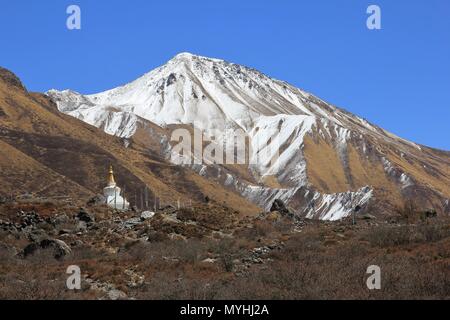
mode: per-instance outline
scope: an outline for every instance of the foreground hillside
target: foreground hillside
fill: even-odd
[[[450,299],[450,220],[409,208],[395,214],[387,222],[368,215],[358,218],[356,226],[347,220],[336,223],[294,219],[285,213],[275,211],[252,218],[243,218],[235,211],[215,203],[203,204],[179,210],[170,206],[159,211],[151,218],[138,212],[118,213],[100,205],[83,208],[52,201],[30,201],[6,202],[0,206],[0,299],[420,299]],[[71,291],[66,288],[67,270],[68,265],[80,266],[82,276],[81,291]],[[366,270],[371,264],[381,267],[381,290],[368,291]]]

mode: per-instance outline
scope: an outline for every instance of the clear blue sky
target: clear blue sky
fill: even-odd
[[[223,59],[253,67],[273,77],[287,81],[326,100],[361,116],[404,138],[433,147],[450,150],[450,0],[307,0],[232,0],[224,1],[202,0],[193,1],[113,0],[49,0],[43,1],[15,0],[0,3],[0,65],[10,69],[16,73],[31,91],[45,91],[51,88],[64,89],[69,88],[84,93],[93,93],[112,88],[130,81],[164,63],[177,53],[184,51]],[[82,12],[82,31],[69,31],[66,27],[66,7],[71,4],[80,5]],[[369,4],[378,4],[382,11],[382,31],[371,31],[366,28],[366,10]]]

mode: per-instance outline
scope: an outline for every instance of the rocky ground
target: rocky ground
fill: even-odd
[[[155,212],[131,210],[127,212],[118,212],[101,205],[90,204],[82,206],[67,202],[36,200],[9,201],[5,198],[0,204],[0,299],[259,299],[335,299],[450,298],[450,218],[436,216],[431,212],[405,210],[385,220],[371,215],[357,216],[356,225],[349,219],[334,223],[297,219],[279,202],[275,203],[272,211],[252,217],[243,217],[235,211],[213,202],[180,209],[168,206]],[[366,285],[366,268],[371,265],[379,265],[382,271],[382,290],[370,291]],[[67,268],[72,265],[80,266],[82,275],[81,290],[69,290],[66,285]]]

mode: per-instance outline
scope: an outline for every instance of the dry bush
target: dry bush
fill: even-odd
[[[410,200],[405,201],[402,206],[399,206],[395,208],[396,213],[400,216],[401,220],[405,222],[414,222],[418,220],[419,216],[418,206],[416,205],[414,201],[410,199]]]
[[[175,278],[162,271],[161,273],[156,273],[152,278],[148,280],[147,284],[138,290],[135,294],[137,299],[164,300],[198,300],[217,299],[217,287],[223,286],[221,282],[217,282],[215,281],[211,282],[205,279],[188,279],[181,277]]]
[[[278,231],[275,227],[277,224],[273,222],[262,220],[256,220],[252,226],[253,227],[243,229],[236,233],[236,237],[241,237],[250,240],[257,240],[264,237],[268,237],[273,233]]]
[[[1,260],[0,265],[0,300],[4,299],[11,300],[49,300],[72,299],[84,299],[95,298],[92,292],[83,291],[75,292],[68,290],[66,286],[66,270],[68,263],[55,260],[51,254],[47,251],[42,251],[26,259],[21,259],[16,257],[12,257],[7,261]]]
[[[408,226],[379,226],[381,227],[374,228],[367,231],[365,235],[363,235],[363,239],[366,240],[373,246],[382,247],[380,248],[388,247],[406,245],[411,242],[411,228]]]
[[[231,254],[226,253],[220,255],[220,263],[222,267],[225,272],[232,272],[234,268],[234,264],[233,257]]]
[[[446,238],[450,237],[450,229],[449,225],[431,224],[432,225],[426,224],[422,224],[424,225],[420,225],[416,228],[418,233],[422,236],[422,239],[426,242],[436,242]]]

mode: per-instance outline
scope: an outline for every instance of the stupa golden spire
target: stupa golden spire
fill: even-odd
[[[112,165],[110,165],[109,172],[108,182],[108,186],[115,186],[116,184],[114,177],[114,173]]]

